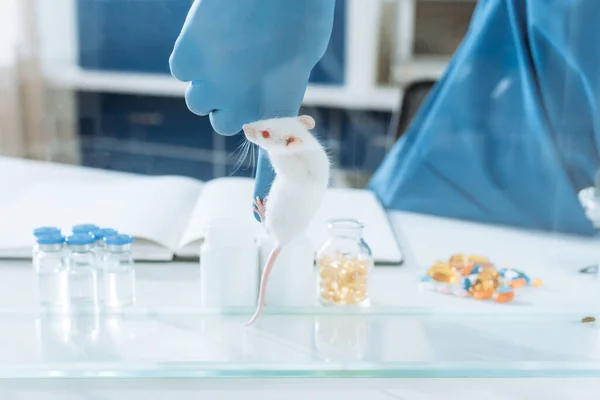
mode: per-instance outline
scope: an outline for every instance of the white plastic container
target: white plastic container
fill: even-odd
[[[265,306],[284,307],[305,307],[317,304],[315,287],[316,271],[314,264],[314,245],[305,233],[287,245],[282,249],[271,271],[265,297]],[[260,264],[261,274],[275,243],[269,236],[263,236],[260,240]]]
[[[231,308],[254,307],[257,302],[259,283],[259,252],[255,237],[256,230],[251,226],[245,226],[234,220],[217,220],[210,223],[205,229],[205,238],[200,251],[200,289],[201,303],[203,307],[216,309]]]

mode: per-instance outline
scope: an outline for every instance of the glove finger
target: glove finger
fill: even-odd
[[[176,41],[174,48],[169,58],[169,64],[171,75],[178,80],[184,82],[190,82],[203,75],[201,66],[203,65],[201,57],[201,53],[198,49],[199,44],[195,43],[193,35],[189,34],[192,32],[186,32],[184,26],[184,30]]]
[[[179,36],[176,41],[172,52],[169,58],[169,63],[171,74],[177,79],[183,82],[191,82],[203,76],[203,67],[202,52],[198,49],[202,49],[201,40],[202,36],[198,30],[202,25],[200,20],[201,14],[199,8],[201,1],[194,1],[187,16]]]
[[[194,81],[189,84],[186,90],[185,97],[186,104],[190,111],[198,115],[203,116],[207,115],[216,108],[216,100],[214,97],[214,91],[210,90],[207,84],[198,81]]]
[[[241,131],[243,125],[247,123],[253,122],[259,119],[258,113],[256,112],[254,107],[236,107],[229,109],[218,109],[210,113],[210,121],[215,131],[221,135],[230,136],[234,135]]]

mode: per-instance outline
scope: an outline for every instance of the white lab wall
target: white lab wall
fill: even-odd
[[[0,66],[4,67],[14,62],[15,56],[15,43],[17,39],[18,31],[18,0],[2,0],[0,3]]]
[[[48,77],[53,76],[65,77],[70,75],[77,63],[78,55],[78,40],[76,24],[76,0],[29,0],[32,5],[33,25],[37,30],[37,65],[45,86],[45,98],[44,129],[46,152],[43,157],[55,161],[78,164],[80,160],[79,145],[77,131],[77,112],[76,99],[73,88],[66,89],[61,85],[54,85]],[[41,156],[40,150],[37,155]]]
[[[65,0],[50,1],[42,0],[0,0],[0,155],[73,162],[77,160],[77,144],[74,139],[72,114],[73,106],[72,98],[45,86],[43,70],[45,57],[54,60],[63,60],[73,55],[64,53],[72,50],[73,46],[67,39],[75,40],[73,34],[64,35],[64,31],[70,27],[64,21],[56,20],[51,25],[46,19],[46,28],[40,35],[40,15],[60,17],[65,14],[57,11],[62,7],[66,8],[70,4]],[[52,46],[48,44],[53,41],[58,43]]]
[[[17,48],[19,28],[19,0],[1,0],[0,5],[0,155],[19,156],[24,156],[24,140],[22,132],[20,98],[19,93]]]

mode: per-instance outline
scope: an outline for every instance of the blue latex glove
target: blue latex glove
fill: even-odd
[[[243,124],[257,120],[275,117],[298,116],[311,71],[326,51],[332,31],[335,0],[195,0],[170,57],[171,74],[180,81],[191,82],[186,93],[186,101],[190,110],[199,115],[210,115],[210,120],[216,132],[223,135],[233,135],[240,132]],[[255,195],[263,199],[268,193],[274,174],[266,155],[260,150],[257,166]]]
[[[600,81],[597,18],[600,13],[600,0],[481,0],[472,19],[469,31],[442,78],[432,91],[407,132],[392,149],[372,179],[370,186],[386,207],[491,223],[578,234],[592,234],[593,230],[578,200],[578,191],[594,184],[594,174],[600,160]]]

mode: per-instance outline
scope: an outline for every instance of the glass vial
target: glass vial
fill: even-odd
[[[368,283],[374,262],[371,250],[363,238],[363,224],[359,221],[352,219],[333,219],[328,222],[329,237],[317,253],[318,285],[318,298],[322,305],[367,305],[369,298]]]
[[[109,228],[103,228],[92,232],[95,237],[95,243],[93,251],[96,255],[98,260],[102,260],[106,252],[106,247],[105,238],[118,235],[118,233],[115,229]]]
[[[43,227],[38,227],[33,230],[33,235],[36,240],[32,250],[32,260],[36,261],[36,257],[39,251],[39,244],[36,239],[40,236],[57,235],[61,235],[61,232],[59,228],[50,226],[45,226]],[[35,261],[34,264],[35,267]]]
[[[98,230],[99,228],[97,225],[93,224],[80,224],[72,227],[72,233],[75,234],[81,234],[92,233]]]
[[[96,270],[98,289],[98,299],[99,303],[104,303],[104,296],[105,292],[103,288],[104,288],[105,284],[104,279],[104,268],[103,261],[104,257],[107,252],[106,249],[105,238],[118,235],[118,233],[116,230],[109,228],[102,228],[91,232],[95,237],[95,243],[92,251],[93,251],[95,255],[97,260]]]
[[[69,252],[66,258],[68,271],[69,293],[69,297],[70,305],[76,308],[83,308],[96,307],[98,302],[97,276],[96,269],[97,261],[95,255],[92,250],[95,242],[95,238],[93,234],[87,233],[80,233],[68,237],[66,241]]]
[[[37,251],[33,262],[35,272],[39,302],[41,306],[53,308],[67,306],[68,302],[68,286],[67,271],[64,261],[64,253],[63,246],[66,239],[61,235],[55,233],[47,235],[39,235],[37,238]]]
[[[109,308],[116,309],[133,305],[135,302],[135,277],[134,260],[131,250],[134,240],[133,236],[120,234],[118,235],[107,236],[104,240],[106,247],[106,252],[103,258],[103,269],[104,281],[102,286],[104,305]]]

